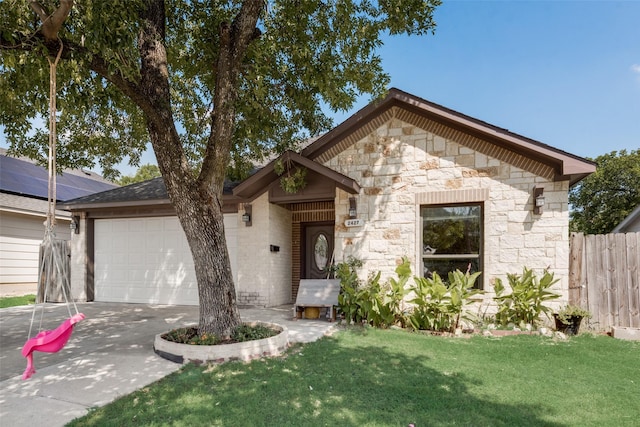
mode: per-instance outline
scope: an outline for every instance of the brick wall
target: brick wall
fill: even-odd
[[[268,306],[275,306],[291,302],[291,214],[289,210],[268,202],[268,191],[252,202],[252,226],[246,227],[239,214],[237,263],[238,267],[237,297],[239,305]],[[271,245],[280,247],[278,252],[271,252]]]

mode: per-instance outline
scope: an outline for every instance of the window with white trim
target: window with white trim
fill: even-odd
[[[422,234],[421,239],[423,276],[430,277],[434,271],[445,281],[448,277],[448,273],[457,269],[463,272],[469,271],[471,273],[482,271],[482,204],[476,203],[474,204],[439,205],[427,205],[421,207],[421,222]],[[476,287],[482,287],[480,279],[476,283]]]

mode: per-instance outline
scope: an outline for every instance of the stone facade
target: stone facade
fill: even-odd
[[[349,194],[339,190],[336,197],[336,260],[341,261],[351,255],[363,261],[362,278],[375,271],[383,271],[383,277],[391,276],[403,256],[410,258],[415,275],[421,274],[421,253],[420,206],[480,202],[483,210],[482,281],[484,290],[493,291],[491,284],[496,277],[505,278],[506,273],[521,273],[524,266],[539,272],[548,267],[560,280],[555,286],[566,301],[568,281],[568,181],[554,182],[544,167],[515,153],[499,152],[481,141],[471,141],[474,150],[460,141],[465,135],[452,133],[446,138],[395,117],[327,161],[325,165],[357,181],[363,187],[357,198],[358,218],[364,220],[364,226],[348,228],[344,225],[349,207]],[[534,214],[533,187],[543,187],[546,202],[541,215]],[[543,172],[541,177],[530,170]]]

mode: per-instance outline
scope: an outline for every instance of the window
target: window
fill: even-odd
[[[422,250],[423,272],[424,277],[431,277],[432,272],[437,272],[443,279],[447,281],[448,273],[457,269],[463,272],[470,268],[471,273],[482,271],[482,208],[480,204],[470,205],[449,205],[425,206],[421,207],[422,231]],[[476,287],[481,287],[480,281],[476,281]]]

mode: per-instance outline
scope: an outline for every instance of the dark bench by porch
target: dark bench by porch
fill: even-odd
[[[336,317],[336,308],[338,304],[338,297],[340,290],[340,279],[301,279],[296,300],[294,307],[294,318],[297,318],[298,308],[303,309],[307,307],[320,308],[327,308],[331,310],[331,321],[335,321]]]

